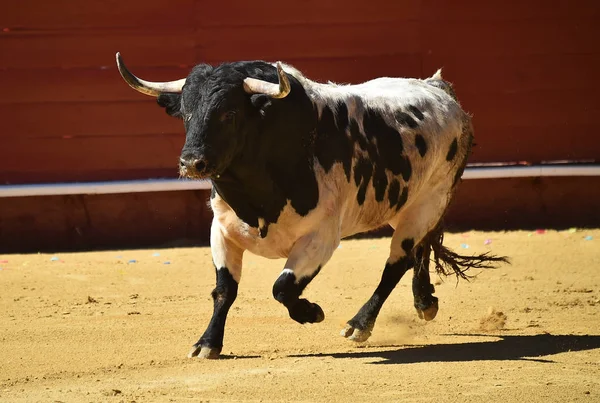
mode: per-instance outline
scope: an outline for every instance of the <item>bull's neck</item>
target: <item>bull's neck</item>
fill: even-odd
[[[289,202],[299,215],[304,215],[317,205],[318,197],[318,189],[313,167],[312,137],[315,131],[316,119],[312,103],[305,94],[299,94],[284,102],[274,102],[267,112],[268,116],[263,123],[258,135],[246,143],[244,152],[234,160],[228,169],[214,183],[216,191],[234,210],[241,219],[252,226],[257,226],[261,217],[267,224],[276,222],[282,210]]]

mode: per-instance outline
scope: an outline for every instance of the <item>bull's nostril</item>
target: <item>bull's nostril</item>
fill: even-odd
[[[202,172],[206,167],[206,165],[204,161],[202,160],[197,160],[196,162],[195,160],[194,166],[197,171],[198,172]]]

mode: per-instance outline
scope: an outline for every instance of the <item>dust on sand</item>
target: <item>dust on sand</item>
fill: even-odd
[[[208,248],[116,251],[51,255],[0,255],[0,346],[0,401],[13,402],[47,401],[121,402],[164,401],[274,401],[346,401],[529,402],[600,401],[600,230],[568,231],[448,234],[444,243],[462,254],[487,252],[510,256],[513,264],[481,272],[470,282],[433,278],[441,309],[433,322],[419,320],[412,305],[411,272],[403,279],[382,310],[371,339],[359,346],[339,336],[339,331],[369,297],[379,281],[388,250],[389,239],[346,241],[305,292],[306,298],[322,305],[327,319],[319,324],[302,326],[290,320],[285,309],[271,298],[271,289],[284,261],[270,261],[247,254],[238,298],[228,317],[222,361],[188,360],[185,354],[206,327],[212,311],[210,292],[214,286],[214,273]],[[480,318],[488,316],[482,330]],[[490,317],[489,306],[496,308]]]
[[[480,324],[479,329],[485,332],[501,330],[504,328],[507,320],[507,316],[503,312],[494,310],[496,309],[489,307],[487,315],[480,319]]]

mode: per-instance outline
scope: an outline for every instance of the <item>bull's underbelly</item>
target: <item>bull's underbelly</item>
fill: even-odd
[[[271,259],[286,258],[297,241],[304,236],[318,232],[325,242],[336,242],[343,238],[364,232],[375,230],[388,224],[399,212],[389,209],[385,202],[367,202],[360,206],[354,203],[336,211],[321,205],[304,217],[298,215],[290,205],[286,206],[282,212],[277,222],[269,224],[265,237],[261,236],[259,228],[251,227],[237,216],[233,210],[222,213],[216,218],[224,232],[242,248],[256,255]]]
[[[253,227],[246,223],[237,216],[233,210],[229,210],[215,215],[215,219],[219,224],[222,231],[231,239],[242,248],[256,255],[271,259],[284,258],[288,256],[292,248],[298,239],[310,232],[311,227],[316,227],[316,218],[314,214],[310,214],[305,217],[299,216],[289,205],[284,208],[276,223],[269,223],[266,231],[266,236],[261,236],[261,229]]]

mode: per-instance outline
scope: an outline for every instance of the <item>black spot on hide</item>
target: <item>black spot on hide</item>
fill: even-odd
[[[400,186],[400,182],[396,179],[392,179],[388,189],[388,198],[390,202],[390,208],[394,208],[397,204],[399,200]]]
[[[360,157],[357,162],[354,169],[354,176],[355,184],[359,187],[357,195],[357,201],[359,205],[363,205],[365,201],[366,192],[373,173],[373,167],[372,162],[365,158]]]
[[[446,159],[448,161],[452,161],[456,155],[458,147],[457,139],[455,138],[451,144],[447,154]]]
[[[400,111],[399,111],[395,113],[395,117],[397,121],[400,125],[407,126],[412,129],[414,129],[418,127],[418,123],[408,114],[404,112]]]
[[[412,238],[406,238],[408,239],[404,239],[401,244],[402,249],[404,250],[407,256],[410,256],[411,253],[413,248],[414,248],[414,239]]]
[[[317,159],[327,173],[337,161],[342,163],[347,180],[350,181],[353,150],[353,145],[351,139],[347,136],[346,131],[348,124],[348,111],[345,102],[339,102],[337,106],[337,121],[332,110],[329,106],[324,106],[317,127],[318,134],[316,139],[315,152]]]
[[[422,121],[424,120],[424,115],[418,108],[413,105],[410,105],[408,108],[416,118]]]
[[[415,144],[418,150],[421,157],[424,157],[427,152],[427,146],[426,142],[424,138],[421,134],[416,134],[415,139]]]
[[[398,202],[396,206],[396,210],[398,211],[406,202],[408,198],[408,188],[406,185],[403,189],[401,194],[400,195]]]

